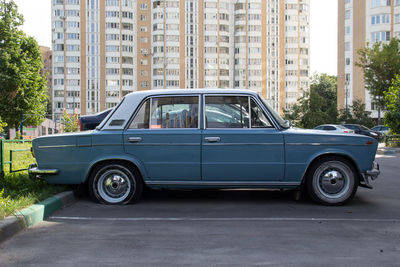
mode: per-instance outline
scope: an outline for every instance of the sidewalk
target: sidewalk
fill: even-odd
[[[394,147],[387,147],[386,148],[385,143],[379,143],[377,151],[377,154],[382,155],[393,155],[399,153],[400,153],[400,148]]]

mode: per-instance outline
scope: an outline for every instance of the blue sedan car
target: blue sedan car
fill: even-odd
[[[61,184],[75,184],[88,183],[91,196],[95,201],[107,204],[125,204],[139,201],[144,185],[154,188],[261,188],[306,190],[315,201],[327,205],[341,205],[349,201],[355,194],[358,186],[372,188],[370,182],[379,176],[379,167],[374,161],[378,142],[370,137],[291,128],[289,121],[285,121],[265,103],[259,95],[248,90],[220,89],[196,89],[192,90],[151,90],[132,93],[124,97],[120,104],[92,131],[39,137],[33,140],[33,150],[38,164],[30,168],[31,173],[44,178],[50,183]]]

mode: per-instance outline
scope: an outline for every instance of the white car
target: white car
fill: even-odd
[[[349,129],[341,125],[327,124],[325,125],[321,125],[314,128],[316,130],[321,130],[333,132],[338,133],[345,133],[354,134],[354,130]]]
[[[372,128],[371,127],[371,131],[379,132],[382,135],[386,135],[388,134],[390,130],[389,127],[383,125],[380,125],[376,126]]]

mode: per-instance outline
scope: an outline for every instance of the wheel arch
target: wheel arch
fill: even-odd
[[[359,167],[356,162],[354,158],[347,154],[339,152],[328,152],[326,153],[320,154],[315,156],[308,164],[307,167],[304,172],[302,177],[302,181],[301,184],[303,184],[306,182],[306,178],[309,171],[312,165],[317,161],[321,159],[330,157],[334,156],[342,158],[350,162],[353,166],[357,173],[356,174],[359,179],[359,180],[363,180]]]
[[[89,167],[85,175],[85,179],[84,179],[83,183],[85,183],[89,181],[90,176],[95,168],[100,165],[106,163],[119,163],[127,165],[133,168],[138,172],[144,184],[147,176],[146,177],[146,173],[143,167],[140,163],[133,159],[122,157],[113,157],[111,158],[103,158],[93,162]]]

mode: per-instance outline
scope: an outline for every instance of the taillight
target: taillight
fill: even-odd
[[[349,131],[345,130],[344,129],[344,133],[349,133]]]

